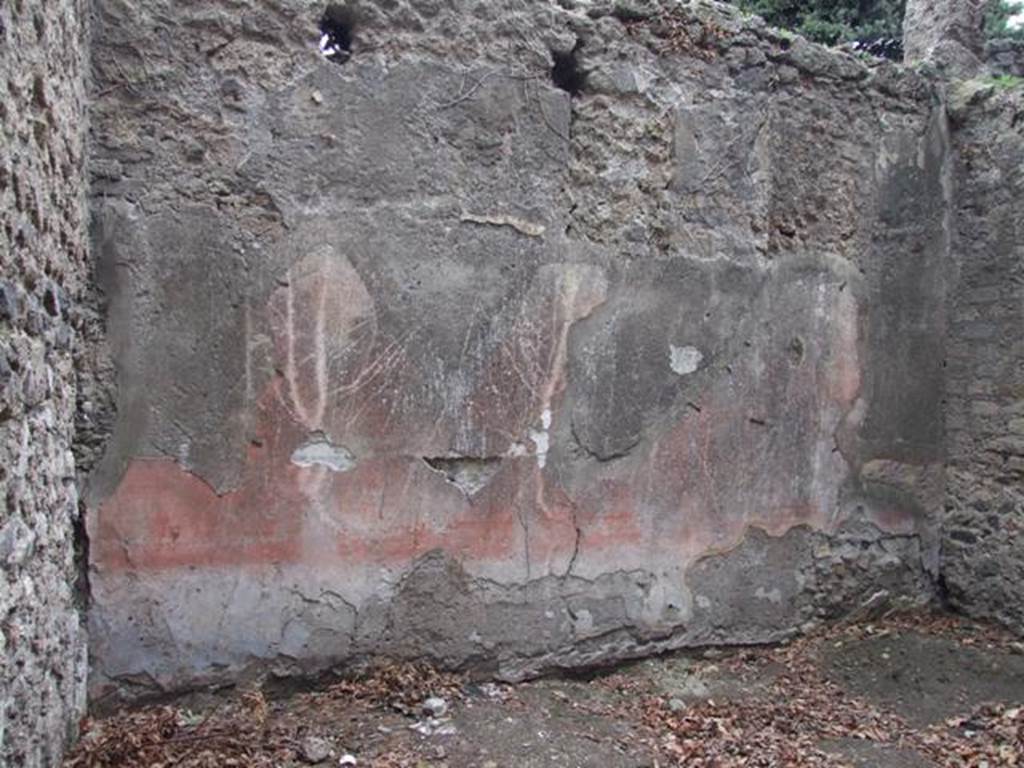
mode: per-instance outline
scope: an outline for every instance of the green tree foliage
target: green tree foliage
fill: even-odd
[[[1008,23],[1011,18],[1024,12],[1024,2],[1003,0],[997,0],[990,2],[986,20],[986,33],[989,38],[1009,38],[1024,39],[1024,26],[1010,27]]]
[[[737,0],[737,4],[745,11],[760,15],[773,25],[796,32],[812,40],[829,45],[855,40],[868,40],[880,38],[901,38],[906,0]],[[1011,37],[1024,38],[1024,28],[1010,28],[1007,20],[1024,10],[1023,0],[991,0],[987,16],[986,31],[989,37]]]
[[[796,32],[811,40],[830,45],[855,40],[882,38],[900,38],[906,0],[738,0],[738,4],[743,10],[760,15],[773,25]]]

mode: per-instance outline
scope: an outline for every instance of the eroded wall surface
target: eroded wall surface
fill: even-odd
[[[75,522],[79,517],[75,459],[72,453],[76,416],[76,351],[84,318],[76,305],[85,291],[87,270],[84,179],[84,3],[74,0],[52,0],[46,4],[16,1],[0,4],[0,766],[48,766],[56,764],[85,707],[86,656],[85,637],[76,596]]]
[[[99,2],[94,33],[93,189],[94,241],[118,375],[118,417],[108,450],[88,489],[95,692],[117,684],[175,687],[262,665],[290,674],[375,654],[421,656],[490,670],[507,678],[685,644],[773,640],[815,620],[893,601],[926,602],[938,561],[938,515],[944,499],[941,410],[948,182],[946,131],[931,87],[911,72],[826,51],[722,7],[669,3],[618,14],[601,4],[407,1],[363,3],[348,61],[327,61],[316,49],[322,5],[300,2]],[[576,96],[552,83],[553,50],[571,74],[570,51],[587,78]]]
[[[952,91],[957,167],[956,235],[953,250],[958,270],[951,297],[948,381],[949,493],[942,545],[942,574],[954,606],[972,615],[995,619],[1024,631],[1024,413],[1024,143],[1024,87],[1008,88],[987,78],[958,85]]]

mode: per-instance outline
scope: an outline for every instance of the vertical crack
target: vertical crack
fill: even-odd
[[[567,577],[571,575],[575,566],[580,553],[582,535],[582,531],[578,521],[577,510],[575,505],[571,505],[572,520],[575,536],[573,550],[572,554],[565,572],[563,578]]]

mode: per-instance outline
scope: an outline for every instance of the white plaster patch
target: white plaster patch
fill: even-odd
[[[297,466],[307,468],[318,466],[323,466],[335,472],[343,472],[352,469],[356,463],[355,458],[345,447],[333,445],[323,434],[314,434],[311,438],[294,450],[291,456],[291,462]]]
[[[529,436],[534,445],[534,450],[537,460],[538,466],[543,469],[546,464],[546,459],[550,446],[550,440],[549,431],[552,421],[551,409],[547,408],[543,412],[541,418],[542,430],[529,430]]]
[[[674,345],[670,345],[670,367],[677,375],[687,375],[693,373],[698,370],[703,360],[703,355],[700,350],[692,346],[687,346],[679,347]]]

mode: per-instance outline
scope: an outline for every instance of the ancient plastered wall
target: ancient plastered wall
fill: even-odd
[[[957,158],[956,233],[953,252],[960,272],[951,296],[948,376],[949,492],[942,544],[942,573],[953,605],[972,615],[994,618],[1024,632],[1024,381],[1024,87],[1008,89],[984,80],[953,87],[952,98]]]
[[[86,266],[86,240],[83,149],[84,129],[84,3],[74,0],[52,0],[46,4],[16,0],[0,4],[0,766],[54,766],[85,707],[86,642],[75,597],[76,577],[74,524],[79,515],[72,450],[76,405],[74,352],[82,319],[74,306],[82,291]]]
[[[374,654],[427,655],[447,664],[474,664],[507,677],[689,643],[775,640],[810,621],[890,600],[927,601],[937,558],[936,517],[941,506],[946,144],[931,88],[912,73],[825,51],[722,7],[666,2],[627,15],[596,4],[416,0],[362,4],[350,61],[328,62],[316,51],[321,4],[298,2],[187,3],[98,1],[96,18],[93,195],[96,247],[119,374],[118,423],[89,491],[95,691],[126,683],[172,687],[262,664],[287,674]],[[551,82],[552,51],[574,51],[588,81],[575,98]]]

